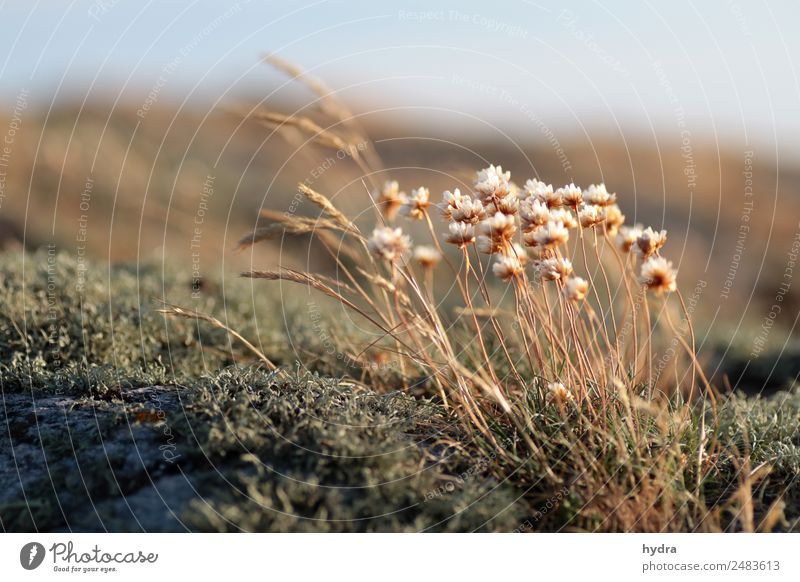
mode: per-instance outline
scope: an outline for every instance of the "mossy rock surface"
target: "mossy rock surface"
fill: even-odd
[[[380,394],[350,381],[297,372],[276,377],[229,343],[227,334],[189,320],[167,320],[157,312],[157,298],[185,301],[191,285],[179,275],[166,276],[158,269],[121,266],[80,273],[81,265],[66,256],[41,253],[24,258],[5,256],[0,263],[3,325],[0,337],[0,384],[3,400],[0,422],[9,429],[0,433],[0,524],[5,531],[504,531],[515,528],[522,512],[515,504],[515,487],[470,468],[485,465],[464,450],[449,446],[459,435],[453,420],[432,403],[396,393]],[[223,297],[216,292],[204,295],[202,308],[211,313],[234,302],[253,305],[246,287],[238,297]],[[227,312],[230,325],[246,332],[251,324],[245,310]],[[80,294],[74,288],[79,275],[85,278]]]

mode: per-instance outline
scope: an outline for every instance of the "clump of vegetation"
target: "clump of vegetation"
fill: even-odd
[[[667,232],[627,225],[614,195],[602,183],[583,190],[572,184],[557,189],[535,178],[518,187],[499,165],[479,171],[469,193],[445,191],[439,211],[448,224],[437,230],[429,189],[420,186],[407,196],[392,179],[369,195],[378,224],[369,235],[320,192],[300,183],[298,191],[321,210],[316,218],[266,212],[272,222],[241,238],[242,247],[281,235],[314,233],[336,266],[338,278],[287,268],[245,272],[244,277],[303,285],[337,301],[374,329],[379,338],[355,347],[355,358],[368,362],[380,357],[391,362],[407,386],[437,399],[458,418],[472,445],[496,458],[495,473],[541,491],[567,490],[582,502],[566,522],[579,528],[619,531],[710,530],[738,527],[750,530],[779,523],[779,505],[773,505],[757,523],[750,493],[761,472],[751,470],[750,455],[723,440],[717,398],[697,360],[689,312],[677,286],[674,265],[661,255]],[[275,127],[301,128],[319,145],[345,151],[370,179],[382,172],[357,146],[364,138],[336,108],[329,108],[330,126],[297,117],[256,113],[254,117]],[[429,240],[417,247],[395,221],[398,216],[423,223]],[[449,296],[458,298],[455,311],[433,284],[438,276],[452,283]],[[508,286],[498,289],[489,282],[488,272]],[[732,473],[723,472],[721,465],[736,466]]]

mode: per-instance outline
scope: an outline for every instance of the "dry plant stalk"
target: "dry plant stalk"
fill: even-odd
[[[174,317],[186,319],[192,319],[206,322],[217,328],[225,330],[228,334],[240,342],[251,352],[262,361],[269,370],[276,370],[277,366],[259,349],[239,333],[231,328],[215,317],[202,313],[192,309],[184,308],[174,304],[164,303],[164,307],[156,311],[170,317]]]

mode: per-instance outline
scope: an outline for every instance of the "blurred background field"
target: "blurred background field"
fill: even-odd
[[[558,185],[572,181],[583,185],[603,180],[618,196],[627,220],[669,230],[672,256],[681,273],[681,284],[688,295],[699,289],[694,315],[699,329],[713,332],[711,340],[746,352],[753,348],[751,330],[759,330],[781,294],[782,300],[768,342],[781,347],[795,321],[800,288],[793,284],[790,261],[800,228],[800,170],[750,150],[741,151],[708,141],[693,140],[688,147],[669,135],[656,139],[603,132],[584,136],[559,136],[556,148],[549,137],[533,130],[527,141],[512,141],[478,122],[454,124],[458,133],[416,122],[406,111],[356,114],[385,165],[385,171],[368,177],[342,152],[318,147],[292,127],[274,131],[236,113],[253,107],[253,98],[240,97],[220,109],[205,110],[161,101],[142,119],[132,104],[57,103],[51,111],[25,110],[23,126],[15,136],[12,164],[6,171],[1,228],[6,249],[22,243],[33,249],[51,242],[73,254],[118,262],[157,261],[194,272],[200,277],[230,278],[246,267],[263,268],[278,261],[329,273],[332,266],[306,238],[269,241],[242,252],[235,251],[238,239],[259,224],[260,209],[318,216],[318,211],[296,196],[296,185],[301,181],[327,194],[367,230],[374,220],[367,192],[386,179],[397,178],[405,191],[426,184],[438,199],[444,189],[469,188],[475,169],[500,162],[518,183],[535,176]],[[314,115],[319,104],[310,96],[306,101],[267,101],[255,107]],[[0,127],[10,126],[12,118],[0,119]]]

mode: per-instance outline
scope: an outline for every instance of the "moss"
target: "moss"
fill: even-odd
[[[281,378],[257,366],[246,365],[251,358],[230,344],[226,333],[186,320],[165,320],[156,310],[159,297],[186,305],[191,287],[178,271],[116,266],[106,270],[89,263],[82,294],[74,292],[81,265],[67,256],[41,253],[24,257],[3,256],[0,262],[3,331],[0,337],[0,378],[11,434],[4,437],[0,522],[6,530],[93,530],[328,531],[506,530],[515,528],[521,510],[514,510],[514,486],[495,482],[487,470],[466,472],[475,462],[468,453],[443,445],[454,438],[452,423],[433,402],[416,400],[397,392],[381,395],[348,381],[303,373]],[[257,324],[271,357],[280,362],[292,358],[280,333],[267,331],[270,322],[253,322],[250,311],[253,300],[246,285],[229,284],[223,297],[220,285],[209,285],[197,309],[217,315],[224,305],[227,323],[252,338]],[[344,363],[318,361],[326,372],[353,371]],[[317,329],[307,331],[309,345],[324,349]],[[290,319],[302,330],[302,304]],[[277,313],[261,306],[259,312]]]

